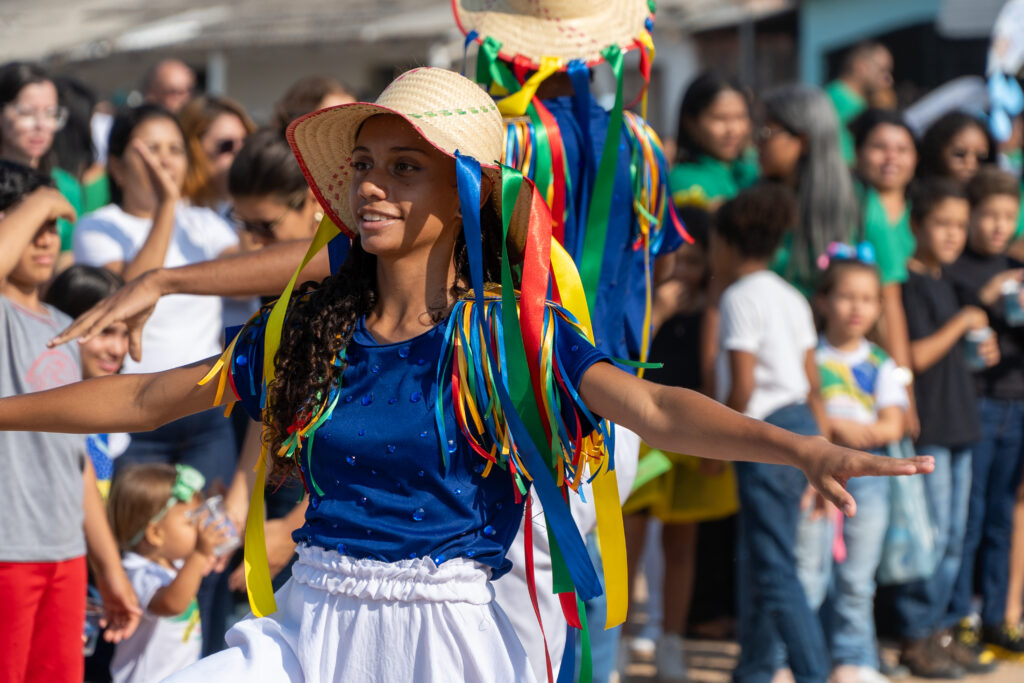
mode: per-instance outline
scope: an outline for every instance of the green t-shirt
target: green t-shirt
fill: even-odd
[[[75,210],[77,217],[83,215],[83,199],[82,188],[78,180],[70,173],[63,169],[55,167],[50,174],[57,188]],[[72,247],[72,239],[73,225],[65,219],[58,219],[57,228],[61,243],[61,251],[70,251]]]
[[[894,224],[890,222],[876,190],[858,186],[858,193],[864,218],[864,237],[873,247],[882,284],[903,283],[907,278],[906,263],[914,253],[916,242],[910,228],[910,207],[908,202],[902,214]]]
[[[826,85],[824,89],[831,100],[837,112],[839,124],[839,139],[840,147],[844,160],[852,166],[855,160],[854,139],[848,128],[848,124],[868,107],[865,99],[840,80],[835,80]]]
[[[84,215],[100,208],[110,203],[110,193],[109,178],[106,172],[99,175],[91,182],[84,186],[69,172],[61,168],[53,168],[51,175],[57,188],[73,207],[79,219]],[[61,242],[61,251],[70,251],[72,247],[73,224],[63,219],[58,219],[57,227]]]
[[[795,273],[789,272],[791,259],[793,258],[793,232],[788,232],[783,235],[782,241],[769,264],[770,269],[796,288],[806,297],[810,299],[814,293],[817,282],[816,277],[816,265],[812,264],[810,271],[810,279],[798,278]]]
[[[724,162],[707,155],[702,155],[695,161],[674,166],[670,173],[669,183],[673,194],[673,201],[677,207],[688,207],[706,208],[713,203],[733,198],[743,189],[753,184],[759,176],[756,150],[748,149],[736,160],[730,163]]]

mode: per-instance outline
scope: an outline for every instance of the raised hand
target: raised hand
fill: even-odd
[[[142,331],[145,323],[151,315],[158,300],[164,293],[160,285],[158,271],[150,271],[126,284],[112,295],[101,301],[80,316],[67,328],[47,343],[52,348],[77,338],[81,344],[95,337],[112,324],[122,322],[127,325],[129,332],[129,353],[134,360],[140,361],[142,357]]]
[[[134,139],[131,147],[140,157],[147,172],[158,203],[175,203],[180,197],[180,188],[175,180],[162,166],[157,158],[141,139]]]

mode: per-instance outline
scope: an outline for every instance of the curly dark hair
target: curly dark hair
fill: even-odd
[[[793,228],[797,217],[797,207],[791,191],[781,183],[763,182],[741,192],[734,198],[724,203],[718,210],[714,218],[714,232],[725,242],[733,246],[744,259],[770,259],[780,244],[786,231]]]
[[[372,311],[378,300],[375,256],[364,251],[357,237],[339,271],[318,283],[306,282],[295,294],[287,312],[280,345],[275,357],[275,379],[267,388],[267,406],[263,420],[268,429],[267,444],[274,465],[272,475],[274,482],[282,482],[289,477],[297,477],[297,459],[279,457],[278,452],[293,425],[306,423],[344,373],[346,363],[336,367],[335,360],[351,340],[359,319]],[[485,283],[498,283],[501,278],[501,225],[497,212],[490,202],[481,209],[484,277]],[[465,240],[460,230],[454,247],[455,279],[449,290],[450,297],[457,299],[468,294],[470,281],[469,262]],[[429,312],[434,323],[440,323],[449,313],[452,306],[446,301]],[[509,234],[509,250],[514,276],[521,264],[513,236]]]

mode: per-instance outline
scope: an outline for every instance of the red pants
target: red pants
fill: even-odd
[[[66,561],[29,563],[0,562],[0,683],[79,683],[84,679],[83,636],[87,582],[86,558],[80,557]]]

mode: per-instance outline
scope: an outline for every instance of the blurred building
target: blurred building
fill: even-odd
[[[106,98],[122,99],[138,86],[145,69],[162,57],[177,56],[196,68],[202,89],[236,96],[260,122],[268,119],[273,102],[297,78],[315,73],[335,77],[370,98],[398,72],[417,64],[461,68],[465,43],[454,25],[448,0],[160,0],[4,0],[0,5],[0,59],[45,59],[56,70],[76,74]],[[822,83],[833,75],[844,51],[863,39],[879,39],[891,48],[896,58],[896,78],[906,100],[957,75],[982,72],[988,33],[1003,0],[659,0],[655,35],[658,51],[652,88],[650,119],[670,137],[674,133],[676,108],[685,84],[700,67],[713,67],[736,76],[757,91],[793,79]],[[597,88],[608,87],[608,74],[596,71]],[[626,86],[634,91],[639,85],[633,77]]]

